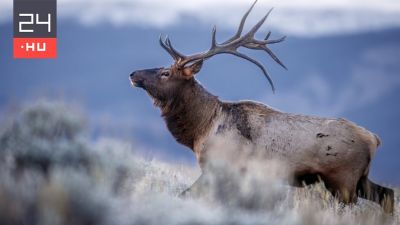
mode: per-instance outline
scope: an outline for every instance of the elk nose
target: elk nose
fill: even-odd
[[[144,82],[141,76],[137,72],[136,70],[135,72],[131,73],[130,76],[130,80],[132,85],[138,87],[144,87]]]

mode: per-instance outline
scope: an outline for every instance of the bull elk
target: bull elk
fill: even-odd
[[[253,27],[246,33],[242,35],[245,22],[256,1],[242,18],[238,29],[234,36],[221,43],[216,42],[216,28],[213,29],[210,49],[204,52],[191,55],[184,55],[173,47],[169,38],[160,36],[159,43],[173,58],[174,62],[170,67],[139,70],[132,73],[129,78],[133,86],[142,88],[151,96],[155,105],[161,109],[162,115],[169,130],[178,142],[190,148],[194,153],[201,168],[210,159],[211,151],[231,151],[226,149],[214,149],[210,147],[212,142],[218,139],[222,139],[234,142],[243,147],[237,149],[255,149],[263,158],[280,158],[287,164],[291,175],[289,181],[294,186],[300,186],[306,182],[318,181],[317,177],[322,180],[329,191],[345,204],[356,203],[358,196],[373,201],[381,205],[385,212],[392,213],[394,202],[394,191],[371,182],[368,177],[370,163],[380,142],[379,138],[369,131],[345,119],[335,119],[285,113],[253,101],[225,102],[207,91],[194,77],[199,72],[204,61],[218,54],[230,54],[247,60],[259,67],[268,80],[274,92],[275,89],[272,80],[261,63],[238,51],[241,47],[249,49],[265,51],[272,59],[285,68],[283,64],[269,48],[269,45],[282,42],[285,37],[271,41],[269,32],[263,40],[256,39],[254,35],[266,20],[271,10]],[[226,154],[235,155],[234,151]],[[247,161],[244,155],[242,160]]]

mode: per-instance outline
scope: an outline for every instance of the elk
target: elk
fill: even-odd
[[[225,155],[240,155],[240,160],[246,162],[246,155],[228,150],[211,148],[211,143],[217,139],[222,139],[231,141],[242,147],[237,149],[253,149],[259,153],[260,157],[282,159],[288,166],[290,174],[289,183],[294,186],[301,186],[305,183],[311,183],[322,180],[329,191],[345,204],[353,204],[361,197],[380,204],[386,213],[393,213],[394,197],[393,190],[376,184],[368,179],[369,165],[380,143],[378,136],[362,127],[344,119],[325,118],[281,112],[263,104],[251,101],[229,102],[222,101],[216,96],[208,92],[195,78],[195,74],[199,73],[204,61],[218,54],[230,54],[249,61],[259,67],[269,82],[273,92],[275,89],[272,80],[261,63],[238,51],[239,48],[244,48],[265,51],[277,64],[287,68],[267,46],[284,41],[285,37],[274,40],[270,40],[270,31],[262,41],[253,37],[270,14],[271,10],[253,27],[246,33],[242,35],[243,30],[246,19],[256,3],[255,1],[242,18],[237,31],[232,37],[221,43],[216,42],[216,30],[215,25],[212,31],[211,46],[209,50],[191,55],[184,55],[173,47],[169,38],[160,36],[159,43],[169,54],[173,58],[174,62],[170,67],[139,70],[130,74],[130,80],[133,86],[144,89],[153,100],[155,105],[160,108],[163,117],[169,130],[177,141],[191,149],[194,153],[202,170],[207,160],[212,160],[212,151],[228,151]]]

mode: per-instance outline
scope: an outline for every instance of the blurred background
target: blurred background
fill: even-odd
[[[14,60],[12,54],[12,0],[0,0],[0,119],[17,106],[43,97],[72,103],[80,106],[88,114],[92,138],[104,134],[132,141],[142,154],[149,157],[157,157],[172,162],[196,166],[196,161],[190,150],[178,144],[168,132],[159,112],[144,91],[132,88],[128,80],[129,75],[133,70],[171,65],[173,59],[157,44],[160,33],[169,35],[175,47],[186,54],[204,50],[209,47],[212,25],[217,25],[217,40],[222,41],[233,34],[243,14],[253,2],[252,0],[196,0],[190,1],[168,0],[58,0],[58,58],[45,60]],[[399,162],[400,128],[400,2],[396,0],[326,0],[322,1],[302,0],[259,0],[247,23],[247,28],[256,22],[273,6],[274,10],[258,34],[261,39],[268,31],[272,31],[272,38],[278,38],[284,35],[288,36],[285,42],[270,46],[288,68],[288,72],[283,69],[263,52],[246,52],[264,64],[273,78],[277,91],[273,94],[266,80],[256,66],[235,57],[220,55],[206,62],[197,78],[209,91],[224,100],[233,101],[248,99],[259,101],[286,112],[332,117],[343,117],[355,122],[379,135],[383,143],[378,150],[372,165],[370,175],[374,181],[394,185],[400,185]]]

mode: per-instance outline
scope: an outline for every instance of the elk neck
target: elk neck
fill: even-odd
[[[178,142],[192,149],[193,150],[195,141],[207,133],[207,131],[211,128],[214,117],[215,118],[221,103],[218,98],[210,93],[204,88],[194,79],[192,79],[184,85],[180,91],[171,98],[158,104],[161,109],[163,117],[169,130]]]

